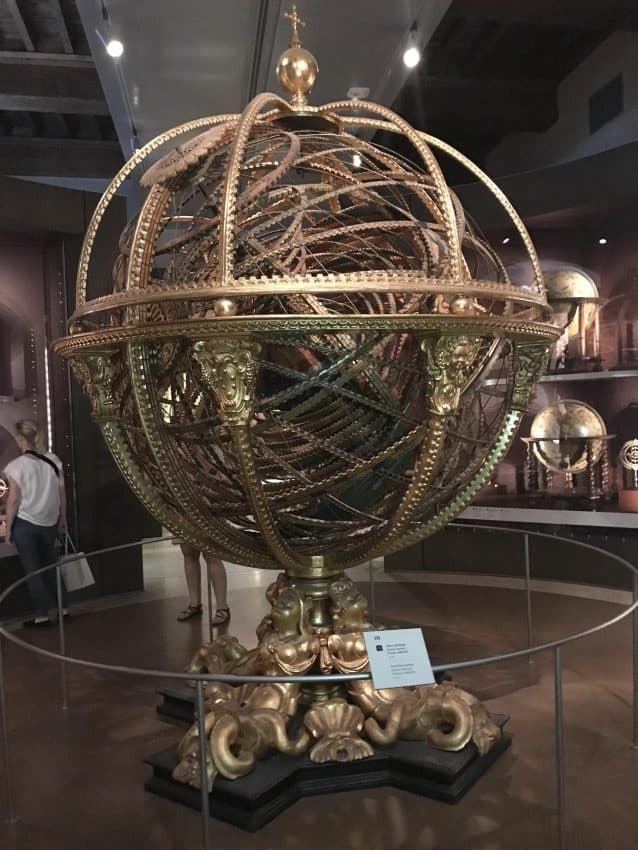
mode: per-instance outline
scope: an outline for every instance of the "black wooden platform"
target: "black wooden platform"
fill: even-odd
[[[301,797],[381,786],[391,786],[448,803],[456,803],[510,745],[511,737],[504,734],[494,748],[482,758],[472,743],[457,753],[439,751],[423,743],[399,741],[388,747],[377,749],[372,757],[345,764],[335,763],[314,764],[307,755],[294,758],[276,753],[257,763],[253,772],[238,780],[230,781],[218,776],[209,798],[211,816],[231,823],[247,831],[256,831]],[[200,791],[173,780],[171,773],[177,763],[176,750],[172,748],[158,753],[146,760],[154,772],[145,784],[146,790],[195,809],[200,809]],[[492,715],[494,722],[503,727],[508,719],[503,715]]]

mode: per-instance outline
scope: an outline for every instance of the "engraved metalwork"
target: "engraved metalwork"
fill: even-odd
[[[626,469],[632,471],[638,471],[638,439],[633,439],[624,443],[621,448],[619,454],[619,459],[622,466]]]
[[[310,758],[317,763],[329,761],[353,761],[373,755],[373,750],[370,744],[360,737],[364,722],[363,712],[356,706],[348,703],[345,699],[335,698],[313,708],[305,714],[305,725],[317,741],[310,751]]]

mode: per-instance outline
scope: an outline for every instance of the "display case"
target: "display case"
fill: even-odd
[[[535,522],[562,525],[592,525],[638,528],[638,498],[630,469],[620,459],[622,447],[638,438],[638,249],[635,238],[638,203],[620,209],[574,210],[527,222],[548,282],[548,293],[555,310],[556,322],[564,332],[548,363],[547,373],[540,379],[535,398],[505,459],[464,515],[466,519],[508,522]],[[539,432],[538,424],[545,416],[545,424],[558,408],[567,416],[571,406],[590,412],[597,424],[590,433],[561,434],[556,423],[545,433]],[[519,278],[526,273],[515,246],[505,248],[508,270]],[[576,451],[580,463],[565,469],[542,460],[547,451],[566,458]],[[495,374],[490,383],[496,396],[501,388]]]

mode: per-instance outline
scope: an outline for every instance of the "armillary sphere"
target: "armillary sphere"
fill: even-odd
[[[344,576],[344,569],[415,543],[442,528],[460,512],[487,481],[512,440],[558,332],[552,322],[537,256],[523,223],[497,186],[464,156],[440,140],[417,131],[392,111],[375,103],[343,101],[316,107],[306,101],[318,70],[314,57],[300,45],[297,14],[292,12],[293,36],[277,72],[292,101],[261,93],[239,114],[200,118],[165,132],[136,152],[117,175],[94,211],[81,255],[75,308],[67,336],[56,344],[91,398],[95,417],[116,460],[135,493],[162,524],[183,539],[230,562],[285,571],[269,592],[273,613],[259,628],[259,648],[250,652],[231,644],[205,651],[197,669],[272,673],[368,669],[360,631],[369,626],[365,604]],[[352,744],[364,724],[369,740],[385,743],[399,735],[421,737],[455,749],[473,739],[486,749],[495,735],[473,702],[416,693],[386,695],[355,682],[327,716],[310,715],[307,735],[321,738],[347,728],[346,747],[320,747],[321,758],[360,758],[370,749]],[[293,686],[260,698],[211,691],[211,783],[217,771],[234,777],[246,769],[232,753],[250,738],[254,754],[271,747],[303,751],[286,739],[278,719],[255,734],[264,706],[285,718],[297,710],[298,693]],[[526,249],[533,272],[532,285],[517,285],[446,183],[437,158],[443,154],[466,168],[505,210]],[[92,266],[105,215],[119,187],[142,166],[146,198],[121,237],[111,285],[105,288]],[[378,130],[402,140],[412,152],[409,160],[368,140]],[[197,743],[184,743],[179,776],[196,783]],[[214,738],[223,704],[236,719],[234,744]],[[332,693],[315,686],[304,698],[323,705]]]

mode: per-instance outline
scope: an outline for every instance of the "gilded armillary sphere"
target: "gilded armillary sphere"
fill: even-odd
[[[56,344],[91,397],[95,417],[114,456],[134,491],[160,522],[182,538],[229,561],[266,568],[283,567],[290,576],[325,578],[374,556],[395,552],[437,531],[456,516],[484,484],[510,444],[557,333],[551,321],[538,260],[525,227],[505,196],[477,167],[444,142],[418,131],[383,105],[348,100],[315,107],[305,100],[318,70],[313,56],[300,46],[296,30],[290,48],[280,60],[279,77],[292,96],[290,103],[275,94],[260,94],[240,113],[202,118],[167,131],[136,152],[117,175],[94,211],[81,255],[76,306],[67,337]],[[527,251],[534,273],[532,286],[517,286],[442,177],[440,154],[459,162],[504,208]],[[107,210],[119,187],[139,168],[146,197],[137,216],[122,233],[111,286],[106,291],[92,271],[95,243]],[[368,139],[378,130],[410,147],[409,161]]]

